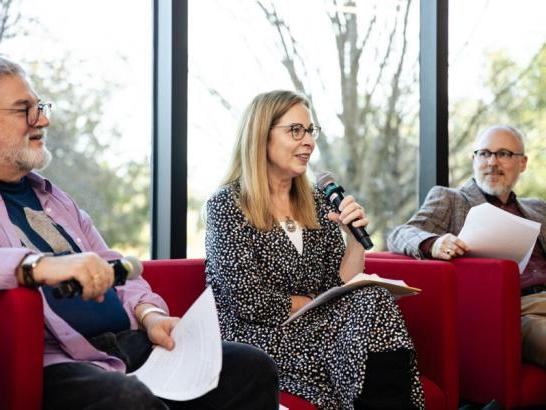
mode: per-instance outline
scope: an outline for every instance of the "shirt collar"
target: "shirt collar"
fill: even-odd
[[[499,206],[504,205],[504,206],[513,204],[517,204],[517,198],[516,194],[512,191],[511,191],[507,200],[506,204],[503,204],[497,196],[491,195],[487,193],[486,193],[478,187],[488,202],[492,204],[492,205]]]
[[[38,174],[34,172],[30,172],[27,176],[31,186],[43,192],[47,193],[51,193],[52,191],[52,185],[50,181]]]

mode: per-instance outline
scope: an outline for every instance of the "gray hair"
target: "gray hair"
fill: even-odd
[[[497,124],[487,128],[479,133],[478,134],[475,140],[477,142],[487,135],[500,131],[509,133],[516,138],[521,146],[523,152],[525,151],[524,136],[522,132],[515,127],[509,125],[503,124]]]
[[[3,76],[17,75],[21,77],[26,77],[26,74],[23,68],[19,64],[8,59],[0,54],[0,77]]]

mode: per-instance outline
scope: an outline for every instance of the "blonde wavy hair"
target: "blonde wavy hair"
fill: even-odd
[[[272,213],[267,168],[267,145],[271,127],[277,123],[281,117],[295,105],[302,104],[310,109],[310,103],[307,98],[300,94],[291,91],[277,90],[257,95],[246,109],[241,120],[236,137],[236,141],[227,174],[222,184],[239,182],[241,191],[239,205],[247,219],[257,228],[261,230],[271,230],[276,223]],[[309,230],[319,227],[315,208],[312,187],[306,175],[302,174],[293,179],[290,194],[291,208],[295,219]]]

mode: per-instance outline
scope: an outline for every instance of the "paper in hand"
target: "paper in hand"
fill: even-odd
[[[201,396],[217,387],[222,364],[222,353],[221,338],[215,303],[211,288],[209,287],[203,292],[177,324],[171,333],[176,345],[172,351],[156,346],[146,362],[133,374],[149,388],[156,396],[171,400],[180,401],[190,400]]]
[[[540,229],[541,224],[510,213],[488,203],[484,203],[470,209],[462,229],[458,236],[462,240],[469,246],[470,250],[466,256],[507,259],[518,262],[520,274],[524,271],[535,245]]]

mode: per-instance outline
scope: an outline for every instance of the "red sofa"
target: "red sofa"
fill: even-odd
[[[367,271],[377,273],[385,277],[404,280],[414,286],[422,288],[424,292],[419,296],[409,297],[400,300],[400,304],[417,349],[420,370],[425,391],[426,409],[455,409],[457,405],[458,379],[456,355],[456,339],[454,323],[456,301],[453,290],[455,285],[454,274],[451,265],[440,262],[428,262],[414,261],[409,264],[405,261],[367,261]],[[203,260],[159,260],[146,262],[144,275],[151,285],[167,302],[173,314],[181,315],[204,289],[204,267]],[[316,408],[307,402],[283,391],[280,402],[291,410],[303,410]],[[184,289],[182,295],[179,289]]]
[[[416,346],[427,409],[456,409],[458,388],[456,339],[454,321],[456,301],[454,292],[455,280],[452,266],[443,262],[391,260],[371,260],[367,260],[367,271],[379,273],[383,276],[406,280],[409,284],[424,289],[421,295],[401,299],[400,304]],[[40,295],[35,291],[21,288],[0,292],[0,309],[2,313],[0,343],[0,408],[7,410],[37,410],[41,408],[42,392],[43,319]],[[165,298],[173,314],[181,315],[202,291],[205,285],[203,260],[160,260],[146,262],[144,275],[154,290]],[[315,409],[313,405],[295,396],[282,392],[280,401],[291,410]]]
[[[519,272],[516,263],[512,261],[482,258],[456,258],[450,264],[454,267],[457,276],[458,312],[457,328],[459,349],[460,397],[470,401],[485,403],[495,399],[507,409],[529,406],[546,408],[546,370],[535,365],[523,362],[521,358],[520,297]],[[385,259],[414,260],[410,257],[386,252],[373,252],[368,255],[368,262],[372,259]]]

